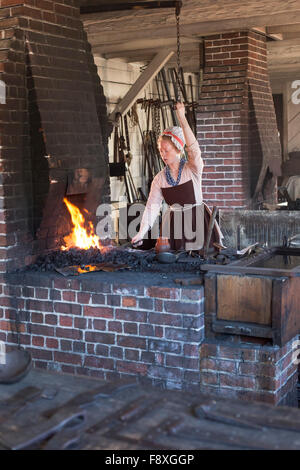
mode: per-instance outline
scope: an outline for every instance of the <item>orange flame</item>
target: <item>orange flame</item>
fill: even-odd
[[[67,207],[71,216],[73,227],[71,233],[64,238],[65,246],[60,247],[63,250],[67,250],[76,247],[81,249],[98,248],[101,250],[105,248],[102,244],[98,236],[94,232],[94,228],[92,222],[86,223],[84,217],[78,208],[65,198],[63,200]],[[85,228],[88,224],[88,229]]]

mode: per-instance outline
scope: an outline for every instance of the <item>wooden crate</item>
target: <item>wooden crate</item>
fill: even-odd
[[[300,277],[281,277],[239,274],[235,273],[215,272],[210,271],[205,277],[205,303],[206,331],[208,335],[214,333],[226,333],[270,339],[273,345],[283,346],[300,332],[300,317],[299,313],[300,297]]]

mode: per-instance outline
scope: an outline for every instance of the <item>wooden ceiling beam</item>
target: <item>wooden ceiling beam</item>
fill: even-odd
[[[173,48],[177,45],[176,38],[163,38],[159,39],[150,39],[142,40],[137,43],[136,41],[129,41],[120,43],[116,43],[111,45],[106,45],[98,44],[97,40],[93,42],[91,40],[90,42],[92,46],[95,53],[108,55],[110,54],[121,53],[120,57],[126,56],[126,53],[131,54],[129,53],[140,51],[142,52],[151,50],[154,51],[164,48],[169,47]],[[183,47],[187,45],[196,45],[202,42],[201,39],[195,38],[191,38],[181,37],[181,44]]]
[[[267,29],[267,33],[270,34],[285,33],[289,33],[300,32],[300,22],[298,19],[298,23],[294,24],[283,24],[275,26],[268,26]]]
[[[148,1],[122,2],[114,3],[108,2],[91,5],[84,5],[80,7],[81,14],[88,14],[108,12],[122,11],[137,10],[169,8],[178,9],[182,8],[182,1],[178,0],[165,0],[161,1]]]
[[[295,39],[296,39],[300,38],[300,29],[298,32],[284,33],[282,33],[283,37],[284,40]]]
[[[184,36],[204,36],[214,34],[221,32],[240,31],[260,27],[265,27],[267,24],[268,33],[276,34],[276,31],[269,30],[271,26],[278,26],[284,24],[298,24],[300,16],[300,9],[289,12],[249,17],[229,19],[224,19],[216,21],[207,21],[190,23],[190,24],[181,23],[181,34]],[[175,25],[171,26],[166,26],[160,27],[155,25],[151,28],[146,29],[142,28],[131,30],[126,29],[126,24],[122,25],[122,21],[118,21],[114,24],[111,23],[104,26],[99,18],[99,21],[89,25],[85,23],[85,28],[92,43],[97,35],[102,44],[108,43],[109,44],[132,40],[138,41],[143,39],[176,37],[176,29]]]
[[[111,59],[121,59],[128,63],[137,62],[145,63],[146,62],[150,62],[155,56],[160,51],[151,51],[147,50],[142,53],[132,51],[127,54],[120,54],[116,53],[104,54],[100,56],[107,60]],[[186,51],[183,51],[181,55],[181,66],[186,66],[194,62],[199,64],[199,50],[190,50]],[[177,67],[177,59],[174,57],[169,59],[167,66],[170,67]],[[96,56],[98,54],[93,51]]]

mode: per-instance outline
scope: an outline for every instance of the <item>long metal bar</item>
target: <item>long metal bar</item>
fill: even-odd
[[[172,1],[166,0],[157,1],[139,2],[115,3],[110,3],[95,5],[88,5],[80,7],[80,13],[83,14],[120,11],[129,10],[153,9],[162,8],[173,8],[180,9],[182,6],[182,1],[178,0]]]
[[[164,68],[162,68],[160,73],[163,80],[163,82],[165,89],[167,95],[168,101],[171,101],[171,95],[167,81],[166,74]],[[177,125],[177,121],[176,116],[174,110],[172,106],[170,106],[170,109],[172,117],[173,122],[173,126],[175,126]]]

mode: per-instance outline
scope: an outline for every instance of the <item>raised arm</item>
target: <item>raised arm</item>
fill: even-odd
[[[185,115],[185,107],[183,103],[178,102],[176,105],[176,114],[180,125],[183,131],[186,143],[186,148],[188,155],[188,163],[191,167],[193,171],[198,172],[202,172],[203,166],[203,162],[199,145],[195,136],[191,128],[190,127]]]

